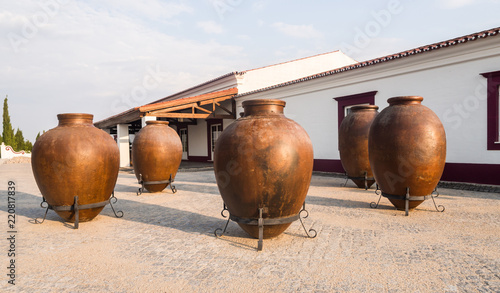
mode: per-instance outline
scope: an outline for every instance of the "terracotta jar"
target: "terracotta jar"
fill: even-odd
[[[168,126],[169,122],[165,121],[146,121],[146,126],[137,133],[132,144],[132,152],[134,172],[140,182],[142,176],[143,182],[166,181],[175,178],[182,159],[182,144],[179,135],[172,128]],[[162,192],[170,183],[163,183],[161,184],[145,184],[144,187],[151,192]]]
[[[371,124],[378,113],[378,106],[372,105],[362,105],[352,107],[350,112],[343,120],[339,129],[339,148],[341,163],[348,176],[358,187],[367,189],[375,182],[372,171],[370,167],[368,151],[368,137]]]
[[[78,205],[93,204],[108,201],[115,187],[119,169],[119,152],[117,144],[109,134],[93,126],[92,122],[93,114],[58,114],[59,125],[40,136],[33,146],[31,162],[34,176],[39,189],[49,205],[54,206],[72,206],[74,202],[74,197],[78,195]],[[100,213],[104,206],[96,208],[79,210],[79,222],[90,221]],[[71,222],[75,221],[75,211],[54,211],[65,220]]]
[[[239,218],[255,220],[259,218],[259,208],[263,209],[262,219],[275,219],[284,218],[298,214],[305,200],[311,180],[313,165],[313,150],[311,141],[305,130],[298,124],[292,120],[285,117],[283,113],[285,102],[281,100],[263,99],[243,101],[244,116],[231,124],[223,131],[216,143],[215,150],[214,169],[219,190],[230,214]],[[269,238],[277,236],[287,229],[291,223],[274,225],[264,225],[263,232],[263,238]],[[241,228],[254,237],[258,238],[258,226],[238,222]]]
[[[443,173],[446,155],[446,139],[444,127],[435,113],[421,104],[423,98],[416,96],[403,96],[388,99],[389,107],[385,108],[374,120],[370,129],[369,138],[369,153],[370,163],[377,183],[382,192],[389,195],[405,196],[408,187],[410,196],[426,196],[431,194],[436,187]],[[393,199],[388,197],[395,207],[401,210],[405,210],[405,200]],[[423,200],[409,201],[409,209],[417,207]]]

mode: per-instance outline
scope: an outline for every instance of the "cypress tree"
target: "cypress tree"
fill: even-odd
[[[10,120],[10,116],[8,110],[8,96],[4,99],[3,112],[3,130],[2,135],[5,145],[11,145],[13,148],[15,143],[14,138],[14,131],[11,124]]]
[[[14,143],[16,145],[12,147],[17,151],[19,151],[24,150],[25,146],[25,143],[22,131],[18,128],[15,134],[15,135]]]
[[[25,144],[25,148],[24,150],[28,152],[31,152],[33,147],[33,144],[28,140],[26,140]]]

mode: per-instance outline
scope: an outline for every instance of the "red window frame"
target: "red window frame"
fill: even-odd
[[[375,95],[377,91],[368,92],[334,98],[338,103],[338,127],[340,128],[341,123],[345,116],[345,107],[361,104],[365,104],[374,105],[375,99]]]
[[[499,96],[500,78],[500,71],[493,72],[483,73],[481,75],[487,79],[487,150],[500,150],[499,127],[500,117],[499,112],[499,106],[500,100]]]

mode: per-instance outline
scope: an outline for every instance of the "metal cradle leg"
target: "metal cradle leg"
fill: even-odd
[[[258,247],[258,251],[262,251],[263,247],[263,231],[264,223],[262,215],[263,215],[263,208],[259,208],[259,217],[258,221],[259,235]]]
[[[409,192],[410,188],[408,187],[406,188],[405,203],[405,216],[409,216],[409,206],[410,196]]]
[[[378,200],[377,203],[373,202],[370,203],[370,207],[373,208],[377,208],[379,204],[380,200],[382,196],[382,192],[378,190],[380,189],[379,188],[378,184],[376,184],[376,188],[375,193],[376,195],[380,195]]]
[[[46,201],[46,200],[44,196],[43,199],[41,203],[40,204],[41,207],[46,209],[42,220],[40,222],[37,217],[36,219],[35,217],[35,224],[41,224],[45,221],[49,208],[50,210],[50,206]],[[46,204],[46,207],[43,205]]]
[[[230,216],[230,214],[227,216],[223,213],[226,211],[229,213],[227,209],[227,207],[224,202],[223,209],[221,212],[222,217],[225,218],[227,217],[228,218],[224,227],[224,229],[218,228],[214,231],[214,234],[216,238],[218,238],[222,236],[225,233],[229,223],[231,219]],[[219,234],[218,235],[218,231],[223,231]]]
[[[75,224],[74,228],[77,229],[79,228],[79,211],[78,200],[78,196],[75,196],[74,199],[74,203],[73,207],[75,214]]]

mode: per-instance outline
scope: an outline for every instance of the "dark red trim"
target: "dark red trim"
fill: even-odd
[[[345,96],[334,98],[338,103],[338,126],[339,128],[343,119],[344,119],[345,107],[353,105],[361,104],[365,104],[367,103],[371,105],[374,105],[376,91],[370,91],[372,92],[368,92],[357,94]]]
[[[462,182],[484,184],[496,185],[500,185],[500,164],[480,164],[458,163],[446,163],[444,171],[441,180],[446,181]]]
[[[481,184],[496,185],[500,185],[500,164],[481,164],[459,163],[446,163],[444,171],[441,180],[446,181]],[[315,159],[313,169],[315,171],[345,173],[340,160]]]
[[[487,150],[500,150],[499,135],[499,122],[500,118],[499,109],[499,97],[500,75],[500,70],[495,72],[484,73],[480,74],[486,78],[487,78]]]
[[[318,159],[314,159],[313,171],[330,172],[341,173],[345,173],[345,171],[343,168],[340,160],[336,160]]]
[[[208,119],[207,121],[206,119],[207,125],[207,146],[208,153],[207,158],[208,156],[208,161],[211,161],[212,159],[211,144],[211,126],[215,124],[221,124],[221,131],[223,131],[223,120],[221,119]]]
[[[208,162],[209,160],[208,156],[189,156],[188,154],[188,160],[186,161],[199,162]]]

